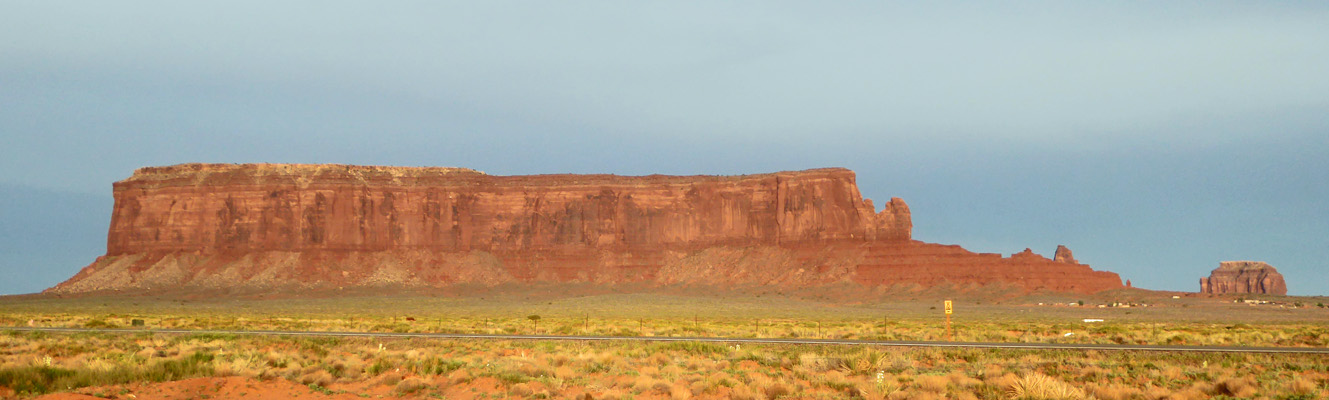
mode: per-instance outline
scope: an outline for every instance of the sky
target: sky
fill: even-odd
[[[1095,269],[1112,271],[1146,289],[1197,291],[1199,280],[1225,260],[1268,261],[1287,277],[1290,295],[1329,295],[1329,72],[1329,2],[1017,2],[1006,4],[855,2],[351,2],[335,1],[121,2],[0,0],[0,276],[0,294],[34,293],[68,278],[105,252],[112,184],[140,167],[193,162],[266,162],[468,167],[499,175],[574,173],[725,175],[830,167],[854,169],[863,195],[882,205],[893,196],[905,199],[913,213],[915,239],[1005,255],[1029,248],[1048,257],[1062,243]]]

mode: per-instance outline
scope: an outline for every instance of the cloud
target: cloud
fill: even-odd
[[[830,133],[899,136],[921,132],[951,138],[990,136],[1025,141],[1070,136],[1095,140],[1157,134],[1185,136],[1158,130],[1180,118],[1203,118],[1295,107],[1324,107],[1329,57],[1321,38],[1329,36],[1324,10],[1190,6],[1046,4],[1026,8],[872,5],[858,6],[677,4],[641,6],[570,3],[532,5],[484,2],[439,5],[287,4],[211,5],[175,4],[105,9],[90,7],[11,14],[7,36],[29,38],[11,43],[4,52],[52,62],[164,75],[166,79],[306,86],[349,93],[378,92],[399,101],[464,105],[553,123],[589,125],[602,135],[666,135],[696,139],[718,135],[805,140]],[[41,12],[67,23],[46,24]]]

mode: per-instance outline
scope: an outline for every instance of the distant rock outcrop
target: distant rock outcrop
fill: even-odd
[[[1201,293],[1219,294],[1230,293],[1242,293],[1287,295],[1287,289],[1284,278],[1274,267],[1264,262],[1250,261],[1223,261],[1218,268],[1212,271],[1209,277],[1200,279]]]
[[[1004,258],[997,254],[975,254],[959,247],[913,242],[911,212],[903,200],[893,197],[880,212],[858,192],[854,171],[837,168],[738,176],[652,176],[575,175],[493,176],[469,169],[270,164],[187,164],[139,169],[128,179],[114,183],[114,204],[106,254],[49,293],[69,293],[190,289],[319,289],[351,287],[443,287],[459,283],[564,282],[803,287],[855,282],[865,285],[1005,284],[1032,290],[1088,292],[1122,287],[1119,276],[1070,261],[1056,262],[1029,252]]]
[[[1063,245],[1058,245],[1055,251],[1054,256],[1054,261],[1074,264],[1078,264],[1078,263],[1073,256],[1070,249]]]

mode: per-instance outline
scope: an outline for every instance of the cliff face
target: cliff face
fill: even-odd
[[[911,227],[907,206],[897,198],[880,214],[859,195],[852,170],[828,169],[734,177],[617,176],[600,175],[490,176],[472,170],[435,168],[419,169],[325,165],[190,165],[140,169],[130,179],[114,184],[115,204],[108,240],[108,255],[169,251],[225,252],[330,250],[381,251],[401,249],[510,251],[568,247],[579,248],[651,249],[729,244],[742,245],[836,239],[872,239],[909,240]]]
[[[1264,262],[1248,261],[1226,261],[1220,263],[1219,267],[1211,272],[1210,277],[1200,279],[1201,293],[1220,294],[1231,293],[1271,294],[1286,295],[1287,290],[1284,278],[1274,267]]]
[[[937,282],[1007,282],[1033,289],[1090,291],[1121,286],[1115,274],[1092,271],[1085,265],[974,254],[955,247],[936,257],[931,245],[911,241],[912,222],[908,206],[900,198],[891,199],[880,212],[859,194],[852,170],[825,169],[740,176],[653,176],[573,175],[492,176],[468,169],[265,164],[186,164],[138,169],[130,178],[114,184],[115,201],[106,255],[50,292],[73,292],[190,287],[252,287],[439,286],[467,282],[491,284],[512,281],[564,281],[717,284],[754,272],[746,284],[808,285],[853,281],[868,285]],[[1065,272],[1065,280],[1021,281],[1047,269]],[[780,281],[790,271],[804,271]]]

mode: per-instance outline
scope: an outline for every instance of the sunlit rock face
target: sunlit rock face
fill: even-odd
[[[1055,251],[1054,256],[1054,261],[1067,263],[1078,264],[1073,255],[1070,249],[1063,245],[1058,245]]]
[[[1213,294],[1236,293],[1269,294],[1287,295],[1287,288],[1283,276],[1272,266],[1264,262],[1252,261],[1223,261],[1218,268],[1212,271],[1210,277],[1200,279],[1201,288],[1200,292]]]
[[[325,165],[189,165],[140,169],[129,179],[115,184],[116,201],[108,243],[108,255],[158,251],[289,251],[322,250],[379,251],[400,249],[516,251],[550,248],[663,248],[735,244],[753,244],[844,239],[909,240],[911,225],[904,201],[894,200],[879,214],[859,195],[852,170],[826,169],[743,176],[661,176],[627,177],[608,175],[493,176],[461,168],[416,168]]]
[[[737,176],[667,176],[563,175],[493,176],[465,168],[266,164],[187,164],[139,169],[130,178],[113,184],[115,200],[106,255],[48,293],[73,293],[130,290],[145,291],[190,288],[245,288],[444,287],[458,283],[565,282],[803,287],[853,282],[870,286],[909,284],[1007,284],[1034,290],[1089,292],[1122,286],[1116,273],[1094,271],[1074,261],[1055,262],[1031,253],[1008,257],[913,241],[911,213],[903,200],[893,197],[880,212],[858,192],[853,171],[836,168]]]

